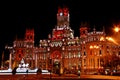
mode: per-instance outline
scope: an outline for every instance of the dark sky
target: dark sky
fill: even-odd
[[[2,3],[0,19],[0,28],[1,26],[0,33],[0,51],[2,52],[6,44],[12,44],[12,43],[17,35],[19,39],[20,38],[25,36],[24,35],[26,28],[34,28],[35,32],[35,43],[38,44],[40,39],[47,39],[49,33],[52,33],[52,29],[55,27],[56,23],[56,15],[58,7],[61,6],[61,7],[66,6],[69,8],[70,14],[70,27],[74,30],[75,36],[79,36],[79,31],[80,23],[85,21],[89,23],[91,29],[95,26],[97,30],[102,30],[103,26],[105,27],[107,33],[111,33],[110,31],[112,27],[112,24],[118,24],[120,20],[120,6],[118,1],[113,0],[109,1],[109,0],[107,2],[100,0],[93,0],[95,1],[90,0],[86,1],[86,0],[48,0],[41,0],[38,2],[6,2]]]

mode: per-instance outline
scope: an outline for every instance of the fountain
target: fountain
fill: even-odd
[[[39,70],[37,68],[32,70],[29,68],[29,64],[27,62],[26,65],[23,59],[22,58],[21,62],[16,70],[16,74],[37,74],[37,70]]]

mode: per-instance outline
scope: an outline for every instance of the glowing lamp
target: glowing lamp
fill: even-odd
[[[64,14],[61,12],[60,15],[61,16]]]
[[[114,29],[115,32],[119,32],[120,30],[120,28],[116,27]]]

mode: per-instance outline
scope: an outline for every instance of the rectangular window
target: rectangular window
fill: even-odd
[[[99,68],[99,59],[97,59],[98,66]]]
[[[84,56],[86,56],[86,52],[84,52]]]
[[[21,54],[19,54],[19,58],[21,58]]]
[[[90,55],[92,55],[92,50],[90,50]]]
[[[86,59],[84,59],[84,68],[86,65]]]
[[[102,55],[102,51],[100,49],[99,51],[99,55]]]

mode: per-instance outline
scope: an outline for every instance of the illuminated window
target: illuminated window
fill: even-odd
[[[72,56],[70,52],[69,53],[69,58],[73,57]]]
[[[78,56],[80,59],[81,54],[80,56],[80,52],[78,52]]]
[[[96,37],[92,38],[95,40],[93,41],[96,41]]]

